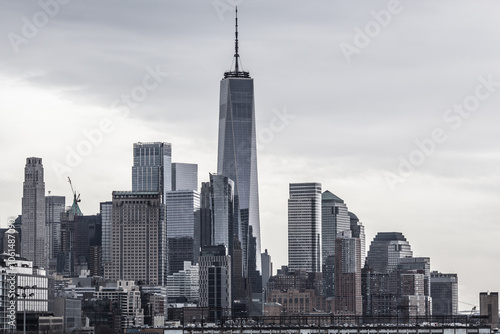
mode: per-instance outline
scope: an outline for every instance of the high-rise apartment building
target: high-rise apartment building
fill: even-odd
[[[45,211],[46,219],[47,243],[47,248],[49,263],[49,269],[54,270],[55,272],[57,265],[57,255],[61,252],[62,248],[61,239],[61,215],[65,210],[65,196],[45,196],[46,203],[46,207]]]
[[[441,273],[433,270],[430,274],[430,283],[432,302],[432,314],[440,316],[443,315],[454,315],[458,314],[458,275],[455,273]]]
[[[44,170],[41,158],[30,157],[26,159],[25,171],[23,187],[22,210],[21,241],[21,255],[27,259],[33,262],[33,266],[46,268],[48,261],[48,251],[46,243],[46,221],[45,210],[46,208],[45,195]]]
[[[159,192],[129,192],[113,191],[112,221],[112,262],[105,267],[105,276],[112,280],[140,281],[145,284],[160,285],[164,284],[166,277],[166,219],[165,206],[161,202]]]
[[[228,177],[234,181],[234,194],[238,197],[239,209],[236,219],[241,228],[241,233],[238,237],[243,246],[244,271],[255,280],[260,279],[261,265],[261,249],[258,188],[257,157],[254,94],[254,83],[248,72],[244,71],[241,66],[238,49],[238,26],[236,17],[236,35],[234,61],[234,70],[224,73],[224,77],[220,83],[219,133],[218,134],[218,155],[217,174]],[[252,286],[252,292],[261,294],[261,286]],[[248,247],[252,239],[256,247]],[[249,261],[256,263],[249,265]]]
[[[290,183],[289,188],[288,213],[288,248],[289,270],[304,270],[308,272],[321,272],[321,183]]]
[[[132,192],[156,192],[160,193],[162,202],[166,199],[166,192],[172,190],[171,143],[158,142],[140,143],[134,143],[133,148],[132,186]]]

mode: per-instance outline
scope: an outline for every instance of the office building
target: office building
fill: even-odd
[[[112,194],[113,198],[112,219],[112,262],[105,267],[105,276],[112,280],[140,281],[144,284],[163,285],[166,278],[166,219],[165,206],[161,202],[161,196],[156,192],[144,192],[114,191]]]
[[[445,314],[445,316],[458,314],[458,275],[455,273],[442,273],[435,271],[430,272],[430,283],[432,302],[432,314],[440,316]]]
[[[219,125],[218,140],[218,151],[217,174],[225,176],[234,181],[234,195],[238,198],[239,208],[235,218],[241,228],[241,233],[238,237],[242,244],[243,252],[244,272],[255,282],[261,279],[260,275],[261,269],[261,249],[258,184],[256,136],[255,117],[254,92],[254,83],[248,72],[243,71],[239,57],[238,30],[237,17],[236,19],[236,34],[234,60],[234,69],[224,73],[224,77],[220,83]],[[259,300],[262,292],[261,285],[255,284],[251,287],[253,293],[260,294]],[[255,247],[249,247],[249,242],[255,242]],[[251,260],[254,264],[248,265]]]
[[[308,272],[321,272],[321,183],[290,183],[289,188],[288,213],[288,257],[290,270],[304,270]]]
[[[33,262],[16,256],[13,260],[8,255],[4,254],[0,256],[0,328],[2,333],[15,328],[16,322],[16,314],[18,319],[23,319],[24,311],[26,309],[26,327],[27,331],[35,331],[38,327],[39,319],[45,316],[49,316],[49,280],[45,269],[34,267]],[[22,320],[17,323],[17,331],[23,330]],[[11,293],[15,293],[19,295],[14,299],[10,298]],[[14,314],[14,320],[10,317]]]
[[[363,225],[355,214],[351,212],[348,212],[350,219],[350,229],[354,238],[358,238],[360,239],[361,249],[361,268],[363,268],[365,263],[366,251],[366,243],[365,230]]]
[[[366,260],[365,266],[370,268],[379,273],[388,273],[394,270],[399,263],[401,258],[412,257],[413,255],[410,245],[402,233],[398,232],[379,232],[372,241]]]
[[[61,215],[65,210],[65,196],[46,196],[45,200],[46,202],[46,210],[45,208],[46,220],[47,241],[48,253],[49,269],[55,271],[57,264],[57,255],[61,252],[62,248],[61,239]]]
[[[45,219],[46,221],[45,210],[46,206],[45,199],[45,194],[44,171],[41,158],[30,157],[26,159],[25,171],[23,187],[22,210],[21,241],[21,255],[27,259],[33,261],[33,265],[42,268],[47,268],[48,256],[46,245],[46,228]]]
[[[208,307],[210,311],[209,317],[210,321],[215,322],[219,320],[224,316],[230,316],[232,303],[231,288],[231,257],[227,254],[225,245],[220,245],[216,246],[210,246],[202,247],[202,252],[200,258],[199,268],[200,286],[200,296],[199,307]]]
[[[112,236],[112,204],[111,200],[106,202],[100,202],[100,211],[102,230],[102,261],[103,265],[110,263],[112,258],[111,254],[112,248],[111,238]]]
[[[271,257],[266,248],[265,251],[261,256],[262,256],[262,281],[263,289],[265,290],[267,283],[272,275],[273,271],[272,266]]]
[[[200,245],[199,230],[199,222],[200,194],[195,190],[180,190],[176,191],[166,192],[166,198],[165,202],[167,210],[167,252],[168,274],[170,275],[184,269],[184,262],[188,261],[194,264],[198,262]]]
[[[336,314],[354,315],[358,316],[362,314],[361,274],[361,246],[359,238],[353,238],[351,231],[339,232],[335,240],[335,310]]]
[[[133,148],[132,186],[132,192],[156,192],[160,193],[162,204],[166,196],[166,192],[172,190],[171,143],[158,142],[140,143],[134,143]]]
[[[499,320],[499,311],[498,296],[498,292],[480,292],[480,315],[487,318],[483,320],[484,322],[490,326],[492,330],[498,328]]]
[[[172,163],[172,191],[198,190],[198,165],[189,163]]]
[[[185,298],[189,302],[198,302],[199,298],[200,281],[199,270],[199,264],[192,265],[190,261],[185,261],[183,270],[181,270],[173,274],[167,276],[167,295],[169,299],[174,298]]]
[[[115,283],[107,283],[106,286],[99,286],[98,290],[94,292],[94,301],[106,300],[108,310],[109,309],[116,304],[119,313],[117,318],[120,319],[118,324],[107,324],[115,327],[115,332],[119,333],[123,332],[123,329],[133,327],[141,327],[144,323],[144,311],[141,307],[141,292],[139,286],[135,284],[133,280],[129,281],[119,280]]]
[[[324,281],[323,283],[324,295],[328,297],[334,297],[334,293],[335,253],[335,245],[337,234],[350,230],[350,219],[347,207],[343,200],[329,191],[325,191],[321,196],[321,231],[322,265],[322,269]]]

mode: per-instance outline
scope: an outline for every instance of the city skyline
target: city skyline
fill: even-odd
[[[357,28],[378,27],[374,12],[389,11],[388,2],[303,4],[288,2],[240,2],[240,47],[244,67],[255,77],[262,249],[268,249],[276,268],[286,263],[287,194],[289,183],[318,182],[346,201],[365,226],[367,246],[377,232],[392,231],[402,232],[411,244],[416,256],[430,256],[432,270],[459,275],[459,300],[478,305],[477,291],[498,290],[494,278],[500,271],[497,258],[499,178],[495,168],[499,158],[495,108],[499,101],[500,69],[496,60],[500,49],[493,44],[499,23],[494,19],[500,5],[484,0],[481,7],[462,1],[427,4],[403,2],[377,34],[372,33],[367,46],[356,47]],[[5,94],[0,133],[2,153],[10,158],[0,175],[0,223],[6,227],[7,218],[21,213],[22,173],[26,157],[37,156],[44,161],[46,194],[72,197],[66,176],[70,176],[82,196],[81,209],[86,214],[99,213],[99,202],[111,201],[111,191],[130,189],[131,144],[141,141],[163,141],[173,144],[173,160],[199,164],[199,182],[208,181],[208,172],[216,172],[218,94],[220,74],[229,68],[233,47],[234,8],[217,7],[213,1],[201,4],[187,1],[164,4],[143,3],[139,6],[127,3],[118,10],[103,3],[97,8],[74,2],[60,5],[57,13],[28,37],[23,37],[24,16],[31,23],[35,14],[44,11],[38,3],[5,3],[0,18],[1,49],[0,88]],[[132,108],[120,99],[144,83],[145,99],[131,101],[138,106]],[[349,63],[340,46],[353,45],[360,51],[351,55]],[[68,155],[79,147],[89,153],[68,163]],[[8,33],[17,34],[27,40],[13,48]],[[58,175],[53,165],[58,162],[66,171]],[[402,178],[393,179],[387,180],[387,171]],[[466,104],[479,100],[478,108]],[[464,105],[460,114],[453,105]],[[460,311],[470,307],[459,303]]]

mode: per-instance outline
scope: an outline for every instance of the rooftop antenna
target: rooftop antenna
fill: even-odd
[[[236,12],[235,23],[235,53],[234,58],[235,56],[235,72],[239,72],[239,63],[238,44],[238,20],[237,13],[238,15],[237,5],[235,11]]]
[[[235,64],[234,71],[231,71],[232,69],[232,64],[230,71],[223,73],[225,78],[230,77],[236,77],[249,78],[249,72],[247,72],[243,71],[243,67],[241,71],[240,70],[240,61],[239,50],[238,29],[238,15],[237,17],[238,11],[236,6],[235,9],[235,14],[236,12],[235,19],[235,47],[234,62]]]

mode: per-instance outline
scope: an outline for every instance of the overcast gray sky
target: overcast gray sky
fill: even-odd
[[[287,263],[287,204],[289,183],[315,181],[341,198],[366,226],[367,247],[378,231],[400,231],[407,237],[416,256],[430,256],[432,270],[459,273],[460,301],[477,305],[479,291],[498,291],[500,191],[499,162],[500,45],[498,41],[500,2],[492,0],[388,1],[203,0],[149,1],[10,1],[0,0],[0,138],[2,165],[0,172],[0,222],[5,226],[9,217],[21,214],[23,172],[26,156],[43,157],[46,188],[53,195],[72,196],[66,177],[70,176],[82,198],[81,207],[85,215],[99,212],[99,202],[111,199],[111,191],[131,189],[132,143],[140,141],[165,141],[173,144],[173,161],[199,163],[199,181],[208,181],[208,173],[216,171],[219,81],[231,65],[234,41],[234,4],[239,8],[241,60],[255,81],[262,244],[271,254],[275,268]],[[471,305],[459,304],[459,310],[471,309]]]

